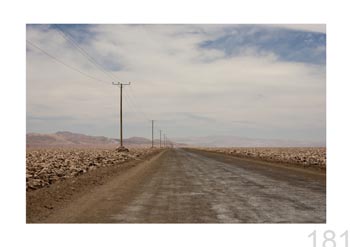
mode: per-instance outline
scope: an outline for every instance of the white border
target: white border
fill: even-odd
[[[349,135],[349,77],[348,60],[350,40],[347,23],[350,23],[345,2],[307,1],[298,0],[290,1],[275,0],[255,1],[248,0],[240,2],[232,1],[164,1],[159,0],[137,1],[70,1],[66,0],[54,1],[8,1],[1,6],[1,68],[2,73],[1,90],[1,174],[1,235],[0,246],[146,246],[285,246],[312,246],[311,239],[306,236],[316,229],[321,236],[323,230],[332,229],[339,235],[349,226],[350,208],[348,197],[349,179],[348,149]],[[269,224],[221,225],[78,225],[25,225],[25,218],[25,82],[25,23],[279,23],[327,23],[327,75],[327,149],[328,153],[327,224],[323,225],[292,224],[280,225]],[[336,246],[344,246],[340,239]]]

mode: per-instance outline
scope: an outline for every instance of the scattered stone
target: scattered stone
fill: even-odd
[[[304,167],[318,167],[324,169],[326,168],[326,148],[310,147],[296,147],[294,148],[202,148],[200,149],[223,153],[238,157],[242,157],[251,158],[280,163],[298,164]]]
[[[131,160],[135,160],[145,155],[157,152],[157,149],[147,149],[145,148],[131,149],[125,152],[119,152],[114,149],[92,149],[56,148],[57,149],[50,148],[48,149],[37,149],[27,150],[26,159],[26,186],[27,190],[35,190],[49,185],[63,179],[72,178],[102,167],[106,167],[118,165],[123,162]]]

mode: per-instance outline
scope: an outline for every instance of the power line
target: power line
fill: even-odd
[[[124,98],[127,106],[128,106],[127,109],[135,113],[135,114],[139,114],[139,113],[133,106],[128,98],[129,97],[126,97]],[[125,96],[127,95],[125,94],[124,94]]]
[[[127,89],[125,92],[125,98],[128,103],[130,107],[130,109],[132,109],[135,113],[139,114],[140,113],[136,108],[134,104],[132,103],[130,98],[127,93]]]
[[[126,96],[125,99],[125,101],[130,108],[128,109],[130,109],[135,113],[139,114],[140,112],[136,110],[133,104],[131,104],[131,101],[129,95],[125,93],[124,95]],[[152,146],[150,147],[154,147],[154,121],[156,120],[148,120],[152,123],[151,124],[152,129],[151,127],[152,132],[150,133],[152,133],[151,138],[152,142]],[[147,117],[146,118],[148,121]],[[126,93],[126,90],[125,91]]]
[[[99,70],[107,76],[114,81],[115,80],[119,80],[110,72],[105,70],[101,64],[95,59],[84,49],[78,44],[70,34],[66,32],[60,27],[56,24],[53,25],[55,31],[61,35],[64,39],[70,43],[90,62]],[[28,43],[45,54],[59,63],[91,79],[102,82],[108,82],[103,80],[102,80],[88,74],[62,61],[50,54],[31,42],[31,41],[27,40]],[[151,121],[148,115],[137,105],[135,99],[134,101],[134,96],[130,90],[130,96],[127,89],[126,92],[126,102],[131,108],[136,113],[140,113],[149,121]]]
[[[139,106],[134,99],[134,98],[138,98],[134,96],[133,91],[130,87],[130,91],[127,92],[128,93],[130,92],[130,97],[133,102],[133,103],[145,117],[146,119],[150,121],[152,118],[151,118],[143,111],[141,107],[137,107]]]
[[[95,59],[84,49],[80,46],[79,45],[69,33],[64,31],[60,26],[56,24],[55,23],[54,28],[63,38],[69,42],[75,47],[76,47],[81,54],[85,57],[98,69],[106,75],[113,80],[118,79],[116,78],[115,78],[113,74],[105,70],[101,64]],[[146,120],[150,121],[150,119],[148,115],[139,107],[138,106],[133,98],[135,98],[130,90],[130,95],[127,89],[125,92],[126,100],[127,103],[132,109],[136,113],[140,113],[144,116]]]
[[[106,75],[113,80],[118,80],[110,72],[106,71],[100,63],[95,59],[84,49],[80,46],[79,45],[69,33],[64,31],[59,25],[55,24],[54,29],[66,40],[75,46],[81,54],[87,58],[92,64]],[[145,119],[146,118],[149,122],[151,118],[139,107],[138,106],[133,98],[135,98],[130,90],[130,95],[128,91],[129,90],[125,90],[125,95],[129,102],[127,104],[131,106],[135,111],[140,113],[144,115]],[[135,110],[138,109],[140,110]]]
[[[140,112],[142,116],[143,114],[144,119],[148,120],[146,121],[152,121],[145,115],[146,114],[142,112],[138,110],[137,111],[137,107],[133,102],[131,97],[127,94],[127,90],[125,90],[124,92],[125,97],[125,101],[129,107],[129,109],[133,111],[135,113],[139,115],[140,115]]]
[[[100,63],[94,58],[84,49],[80,46],[70,34],[66,32],[56,24],[54,26],[54,30],[58,33],[66,40],[69,42],[78,49],[78,51],[92,63],[95,67],[101,71],[111,79],[113,80],[117,80],[118,79],[109,73],[111,72],[106,71]]]
[[[102,80],[88,74],[60,60],[54,56],[45,51],[41,48],[30,41],[28,40],[26,40],[26,42],[43,53],[57,62],[65,66],[70,69],[75,71],[91,79],[102,82],[108,82],[103,80]]]
[[[140,109],[135,111],[137,111],[137,112],[142,114],[146,120],[151,121],[151,117],[150,119],[149,117],[141,108],[137,106],[131,95],[129,94],[127,90],[124,92],[126,92],[125,94],[128,99],[135,109]]]

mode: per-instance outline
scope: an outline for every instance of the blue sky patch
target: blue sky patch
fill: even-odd
[[[208,49],[217,49],[225,52],[228,57],[241,55],[248,50],[253,50],[258,54],[274,53],[278,59],[283,61],[300,62],[316,64],[326,64],[326,34],[322,33],[295,30],[264,26],[262,25],[241,25],[239,26],[228,26],[225,31],[225,34],[216,39],[206,41],[200,44],[200,47]]]

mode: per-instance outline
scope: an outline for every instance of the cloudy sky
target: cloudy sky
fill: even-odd
[[[320,142],[325,142],[326,134],[326,31],[325,25],[27,25],[27,110],[27,132],[51,133],[62,130],[88,134],[118,137],[119,99],[119,88],[112,85],[112,81],[131,82],[124,90],[124,133],[126,137],[137,136],[150,137],[150,120],[155,118],[157,129],[165,130],[169,137],[187,137],[218,135],[227,135],[257,138],[302,140]],[[103,69],[93,64],[85,53],[89,54]],[[65,67],[60,62],[67,64],[72,68]],[[70,68],[78,69],[81,73]]]

